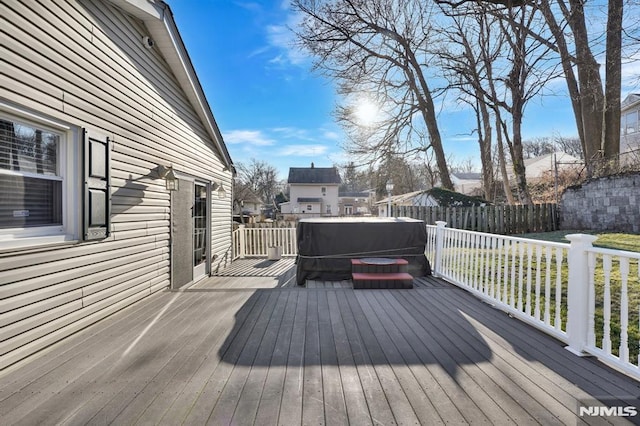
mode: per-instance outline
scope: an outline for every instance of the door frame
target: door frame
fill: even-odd
[[[178,208],[174,202],[173,190],[170,194],[170,239],[171,243],[170,248],[170,288],[173,289],[185,288],[210,275],[211,267],[212,233],[211,219],[212,221],[212,198],[211,191],[212,185],[211,180],[200,178],[181,172],[175,172],[180,185],[186,184],[190,185],[193,191],[189,208],[191,209],[189,228],[191,235],[191,246],[190,250],[191,254],[191,281],[177,286],[175,282],[175,270],[176,266],[174,240],[175,242],[174,227],[174,219],[175,209]],[[194,220],[193,211],[195,200],[195,192],[197,185],[204,186],[207,194],[206,225],[207,240],[205,250],[205,261],[200,265],[194,267],[194,249],[193,244],[194,228]]]
[[[211,268],[211,248],[212,244],[211,237],[211,219],[212,215],[211,182],[209,181],[196,178],[193,183],[194,187],[194,204],[195,202],[195,196],[198,186],[204,187],[206,196],[206,219],[205,217],[206,225],[205,230],[206,234],[205,253],[205,261],[193,268],[193,282],[196,282],[205,277],[209,276]],[[192,219],[192,232],[195,231],[195,225]]]

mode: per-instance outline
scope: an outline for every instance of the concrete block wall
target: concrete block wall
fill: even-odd
[[[611,176],[595,179],[578,186],[568,188],[563,194],[560,206],[560,223],[561,229],[589,230],[596,230],[626,232],[640,233],[640,173]]]

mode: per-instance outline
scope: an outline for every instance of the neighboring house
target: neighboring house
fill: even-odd
[[[280,204],[282,215],[294,215],[299,217],[324,216],[337,216],[340,214],[339,207],[339,187],[341,180],[337,168],[333,167],[329,168],[316,168],[312,162],[310,168],[290,168],[288,179],[290,201],[285,203]]]
[[[621,104],[621,131],[620,152],[623,153],[631,151],[635,151],[640,149],[640,121],[639,117],[640,113],[640,94],[629,94]]]
[[[544,177],[547,174],[554,173],[556,166],[559,171],[564,170],[578,169],[583,167],[584,162],[580,159],[564,152],[555,152],[532,158],[525,159],[524,163],[526,170],[526,177],[527,181],[533,182]],[[512,164],[507,164],[507,170],[510,179],[514,179],[513,167]]]
[[[428,190],[417,191],[393,196],[385,198],[375,203],[378,208],[379,216],[386,217],[390,217],[388,209],[390,203],[392,207],[400,206],[409,207],[462,207],[474,205],[485,205],[487,202],[478,197],[474,197],[441,188],[432,188]]]
[[[482,177],[481,173],[451,173],[451,180],[454,185],[454,189],[458,192],[463,194],[470,195],[475,194],[481,192],[482,188]]]
[[[555,172],[556,165],[558,170],[568,170],[574,168],[580,168],[584,164],[583,161],[578,158],[564,152],[556,152],[524,160],[526,171],[526,177],[528,181],[534,181],[543,177],[547,174]]]
[[[390,217],[390,212],[388,211],[389,203],[393,206],[439,206],[438,201],[430,194],[429,190],[421,190],[384,198],[374,204],[378,207],[378,216],[383,217]]]
[[[366,191],[364,192],[347,192],[339,193],[339,214],[342,216],[365,215],[369,215],[371,214],[375,191]]]
[[[0,91],[0,367],[1,369],[155,292],[185,286],[205,276],[230,258],[233,165],[167,4],[154,0],[67,0],[62,2],[2,1],[3,28],[0,37],[3,60]],[[169,190],[177,182],[177,191]]]
[[[249,188],[239,188],[234,195],[236,200],[236,204],[234,207],[234,216],[239,216],[241,211],[244,216],[256,217],[261,215],[265,207],[263,201],[254,191]]]

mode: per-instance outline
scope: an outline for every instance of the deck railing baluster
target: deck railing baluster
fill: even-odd
[[[518,308],[517,306],[518,311],[523,311],[523,302],[524,296],[523,291],[524,281],[523,283],[524,275],[524,257],[525,247],[524,243],[520,242],[519,244],[519,257],[518,280]]]
[[[545,293],[544,316],[544,321],[546,325],[550,326],[550,310],[551,288],[551,274],[552,252],[552,248],[547,245],[545,252],[545,264],[546,268],[545,277]]]
[[[562,307],[562,272],[563,252],[563,248],[556,248],[555,252],[556,270],[556,281],[555,304],[555,314],[554,327],[557,331],[562,329],[562,319],[561,315]]]
[[[490,293],[489,293],[492,298],[496,299],[496,286],[497,284],[495,279],[496,275],[496,259],[497,241],[494,237],[490,237],[490,246],[489,253],[491,257],[490,270]]]
[[[541,273],[542,251],[542,247],[538,245],[535,246],[536,256],[536,268],[535,291],[535,300],[534,317],[539,321],[541,317],[540,303],[541,291]]]
[[[596,262],[596,254],[591,252],[588,255],[588,269],[589,273],[588,284],[588,316],[587,345],[594,347],[596,343],[595,330],[595,280],[594,278]]]
[[[531,244],[527,244],[527,272],[526,285],[525,312],[527,315],[531,315],[531,300],[532,278],[532,267],[533,247]]]
[[[592,247],[592,243],[597,237],[580,234],[567,235],[570,244],[534,240],[448,228],[442,225],[429,227],[428,238],[434,238],[427,245],[427,250],[435,250],[433,256],[441,266],[440,275],[504,310],[567,343],[567,349],[576,354],[593,354],[640,378],[640,367],[629,364],[629,293],[630,259],[635,259],[634,268],[640,261],[640,254]],[[617,270],[613,271],[613,258],[619,266],[621,287],[620,292],[620,306],[613,307],[612,286],[618,283]],[[596,316],[598,316],[598,340],[602,331],[601,348],[596,345]],[[620,309],[620,318],[612,318],[613,309]],[[610,335],[615,326],[620,328],[620,335]],[[596,304],[602,302],[602,310],[596,311]],[[617,354],[611,351],[615,342]],[[599,255],[604,258],[599,263]]]
[[[504,254],[503,277],[503,290],[502,299],[503,303],[507,304],[509,303],[508,294],[508,286],[509,280],[508,282],[509,270],[509,252],[511,241],[507,239],[503,240],[504,250]]]
[[[609,354],[611,353],[611,281],[612,260],[610,255],[604,255],[603,258],[604,282],[603,308],[604,314],[602,349]]]
[[[619,357],[624,362],[629,362],[628,337],[628,289],[629,263],[629,259],[625,257],[621,257],[619,260],[620,264],[621,283],[620,304],[620,334]]]
[[[510,303],[511,307],[515,309],[516,307],[515,293],[516,283],[516,262],[517,254],[519,243],[513,240],[511,247],[511,272]]]

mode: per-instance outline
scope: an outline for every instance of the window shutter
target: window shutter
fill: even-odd
[[[104,135],[84,129],[83,157],[84,171],[83,224],[85,240],[92,240],[103,239],[109,236],[111,204],[110,187],[110,139]]]

